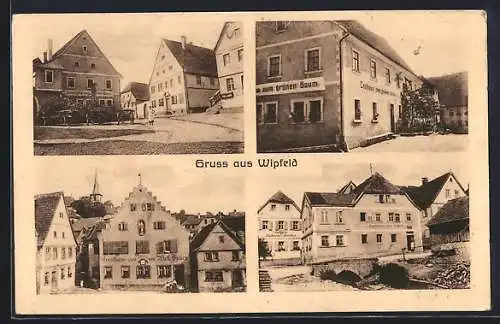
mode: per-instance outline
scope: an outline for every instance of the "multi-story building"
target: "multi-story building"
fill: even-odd
[[[149,104],[156,116],[181,115],[193,112],[205,111],[210,105],[210,99],[219,88],[217,73],[217,66],[214,53],[211,49],[206,48],[187,43],[186,37],[182,35],[181,42],[166,39],[162,39],[156,58],[151,76],[149,81],[150,99]]]
[[[295,202],[281,191],[278,191],[266,201],[264,205],[260,207],[257,213],[259,222],[259,238],[263,240],[271,253],[271,257],[265,257],[275,264],[290,264],[300,261],[301,239],[302,237],[300,212],[299,208]]]
[[[458,132],[468,133],[468,72],[460,72],[452,74],[436,77],[428,78],[428,81],[434,85],[438,89],[438,93],[441,113],[440,116],[441,121],[444,126]]]
[[[130,82],[121,92],[121,96],[120,100],[122,109],[131,109],[135,111],[135,118],[140,119],[145,119],[149,118],[150,112],[150,107],[148,106],[149,96],[149,85],[144,83],[134,82]]]
[[[202,228],[200,232],[194,237],[191,243],[191,258],[192,278],[199,292],[216,292],[229,291],[235,289],[241,289],[246,287],[245,239],[243,234],[244,232],[244,217],[229,217],[228,219],[222,218],[215,223],[211,223]]]
[[[386,40],[372,32],[356,21],[345,20],[341,21],[272,21],[256,23],[256,75],[257,143],[259,152],[319,146],[337,146],[343,149],[350,149],[377,138],[383,138],[397,131],[398,120],[402,116],[401,95],[404,82],[411,91],[421,86],[423,82],[389,44]]]
[[[304,193],[301,216],[303,233],[302,240],[302,259],[304,263],[310,264],[345,258],[358,258],[396,254],[404,251],[422,251],[422,235],[420,218],[421,214],[419,209],[404,191],[390,182],[378,173],[375,173],[348,194],[340,192],[308,192]]]
[[[427,224],[432,217],[437,213],[442,206],[446,204],[449,200],[461,197],[467,196],[466,190],[464,188],[452,172],[448,172],[430,181],[427,177],[422,178],[421,186],[400,186],[400,188],[406,192],[419,208],[421,211],[421,226],[423,233],[423,244],[425,248],[430,247],[430,233]]]
[[[216,58],[217,68],[220,90],[213,98],[211,104],[218,105],[224,110],[229,110],[242,109],[243,105],[243,98],[244,78],[243,69],[244,65],[243,56],[243,47],[242,22],[226,22],[224,25],[214,50]]]
[[[70,221],[67,214],[64,200],[64,196],[62,192],[55,192],[35,196],[35,229],[37,245],[36,266],[36,288],[37,294],[56,292],[74,287],[75,280],[76,244],[73,234]]]
[[[101,230],[99,242],[100,287],[111,289],[125,287],[132,289],[159,289],[169,282],[175,280],[179,285],[189,288],[189,233],[153,195],[140,183],[134,187],[117,212],[110,221],[108,226]]]
[[[49,38],[47,51],[43,53],[43,61],[38,58],[33,60],[34,96],[34,110],[35,116],[50,103],[52,99],[62,96],[69,98],[78,106],[82,107],[87,104],[91,104],[106,107],[120,108],[120,86],[121,74],[117,71],[86,30],[82,30],[53,54],[52,42]]]

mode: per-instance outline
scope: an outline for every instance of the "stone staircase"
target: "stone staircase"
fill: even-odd
[[[259,288],[260,292],[272,292],[271,285],[271,278],[268,271],[266,270],[259,270]]]

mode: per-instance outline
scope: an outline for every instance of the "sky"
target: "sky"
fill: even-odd
[[[86,29],[115,67],[123,76],[121,84],[122,89],[129,81],[148,82],[161,38],[166,38],[179,41],[182,34],[195,44],[213,49],[225,22],[197,18],[195,22],[182,17],[175,20],[170,16],[158,14],[109,14],[73,15],[65,14],[63,15],[32,15],[33,27],[29,34],[32,39],[32,57],[42,57],[49,38],[53,40],[54,52],[62,46],[81,30]],[[360,14],[355,18],[374,32],[384,37],[417,74],[429,77],[457,72],[465,70],[471,58],[469,51],[477,45],[477,31],[470,27],[472,22],[477,22],[477,17],[459,13],[448,13],[432,14],[427,12],[407,13],[399,11],[395,13]],[[419,48],[420,55],[414,55],[413,51]]]
[[[270,172],[260,175],[266,180],[266,185],[259,188],[255,193],[258,197],[254,198],[260,203],[259,207],[265,203],[273,194],[280,190],[294,200],[300,208],[304,192],[308,191],[317,192],[335,192],[350,181],[351,179],[357,186],[371,175],[370,167],[370,163],[328,163],[320,167],[318,172],[314,174],[308,174],[305,172],[295,172],[295,175],[274,172]],[[431,164],[422,160],[415,162],[410,162],[402,159],[393,163],[372,163],[371,168],[373,172],[378,172],[392,183],[396,185],[420,185],[423,177],[427,177],[431,180],[451,170],[466,190],[469,182],[468,169],[465,162],[459,159],[442,161],[434,158]],[[264,179],[255,179],[256,183],[261,183]]]
[[[88,158],[82,159],[73,159],[70,163],[65,159],[43,159],[36,163],[37,175],[34,181],[34,188],[35,194],[63,191],[65,195],[70,195],[77,199],[83,196],[88,196],[92,190],[95,171],[97,173],[100,190],[103,195],[103,201],[110,200],[118,207],[139,182],[138,174],[140,173],[142,184],[169,210],[173,212],[183,209],[190,213],[204,213],[208,211],[215,213],[219,211],[227,212],[235,210],[243,211],[245,207],[245,185],[243,175],[231,169],[223,170],[199,170],[194,167],[192,159],[185,163],[181,162],[172,163],[175,159],[157,158],[147,161],[134,160],[134,156],[118,160],[105,157],[92,157],[90,164]]]

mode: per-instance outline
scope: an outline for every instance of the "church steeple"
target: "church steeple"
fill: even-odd
[[[90,198],[93,203],[97,202],[101,202],[102,195],[100,192],[100,190],[97,175],[97,171],[96,169],[95,174],[93,188],[91,195],[90,193]]]

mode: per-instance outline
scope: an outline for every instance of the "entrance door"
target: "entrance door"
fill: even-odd
[[[174,268],[174,278],[177,283],[178,284],[184,286],[185,286],[184,266],[183,264],[182,264],[178,265],[175,265]]]
[[[394,132],[396,131],[395,126],[395,119],[394,104],[390,104],[390,112],[391,132],[395,133]]]
[[[414,251],[415,247],[414,240],[414,235],[412,234],[407,234],[407,247],[408,251]]]
[[[53,290],[57,290],[57,284],[58,286],[57,280],[58,280],[57,276],[57,272],[56,271],[52,271],[51,276],[51,289]]]
[[[143,105],[143,115],[146,120],[149,116],[148,115],[148,113],[147,105],[145,102]]]
[[[243,275],[241,270],[233,270],[232,273],[232,286],[235,287],[239,287],[243,286]]]

